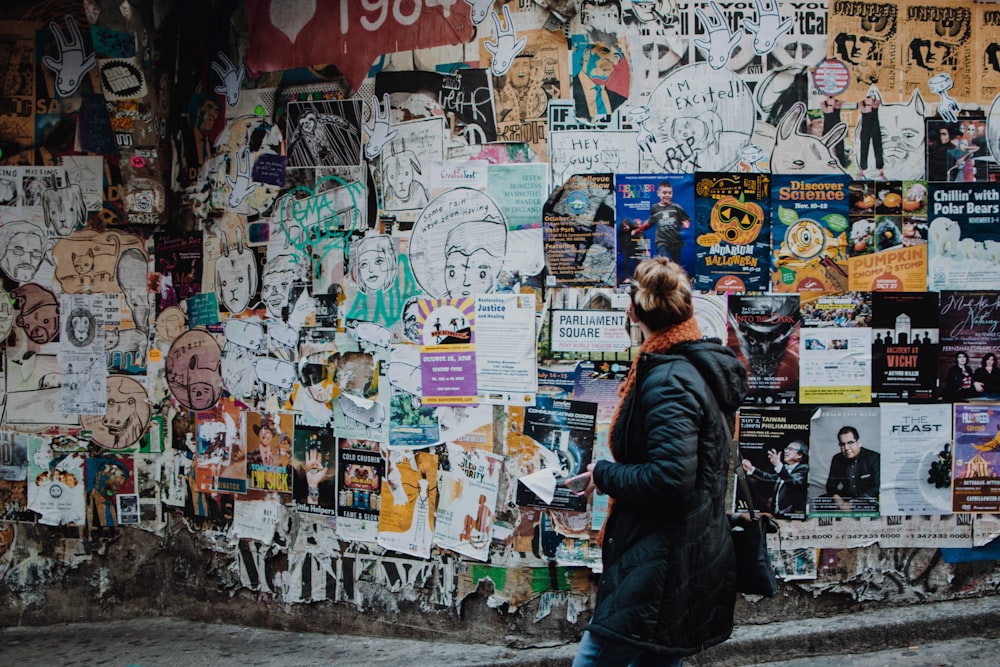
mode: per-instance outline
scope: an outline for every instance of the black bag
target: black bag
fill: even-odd
[[[737,589],[739,593],[775,597],[778,589],[775,575],[767,549],[767,532],[777,532],[777,525],[771,517],[759,514],[741,513],[730,514],[731,533],[736,554],[737,574]]]
[[[742,495],[747,507],[746,513],[742,511],[730,515],[731,534],[736,554],[737,570],[737,589],[738,593],[759,595],[770,598],[776,596],[778,588],[774,571],[767,548],[767,533],[778,533],[778,525],[772,516],[755,512],[752,497],[746,477],[746,473],[741,464],[737,445],[732,436],[728,422],[726,422],[726,429],[732,448],[737,476],[737,497]]]

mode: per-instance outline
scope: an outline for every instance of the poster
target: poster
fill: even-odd
[[[874,407],[833,407],[823,406],[813,414],[810,430],[810,452],[809,517],[876,517],[880,515],[879,497],[881,485],[881,458],[879,409]]]
[[[694,214],[694,178],[692,174],[615,174],[618,277],[619,284],[630,280],[638,262],[645,258],[665,255],[682,265],[690,277],[694,275],[696,254]]]
[[[955,442],[953,455],[952,486],[952,512],[1000,513],[1000,453],[996,450],[1000,442],[1000,404],[995,403],[979,404],[960,404],[954,405],[954,430]]]
[[[939,515],[951,512],[951,500],[952,410],[951,405],[918,405],[886,403],[880,406],[882,461],[880,509],[883,515]]]
[[[788,404],[797,402],[799,391],[799,343],[801,318],[799,294],[729,295],[727,303],[729,328],[728,345],[747,368],[749,389],[745,404]]]
[[[381,483],[380,506],[377,542],[380,546],[424,559],[429,558],[434,528],[434,519],[438,498],[437,478],[438,474],[438,455],[429,451],[390,450],[387,455],[385,472]]]
[[[525,407],[523,434],[539,445],[538,452],[541,456],[544,468],[550,468],[557,479],[563,479],[582,473],[591,461],[596,433],[597,404],[573,400],[563,400],[539,397],[535,406]],[[518,483],[516,504],[577,511],[586,511],[588,498],[574,495],[563,485],[557,485],[554,498],[550,504],[545,503],[523,484]]]
[[[944,291],[940,293],[939,326],[940,343],[937,369],[939,397],[944,401],[955,402],[974,400],[1000,400],[1000,371],[997,367],[997,357],[1000,353],[1000,331],[996,330],[996,322],[1000,315],[1000,291]]]
[[[291,482],[291,461],[294,430],[293,415],[285,413],[260,413],[245,410],[247,453],[250,473],[248,489],[288,494],[292,493]]]
[[[128,476],[123,465],[120,470],[115,463],[106,471],[98,462],[105,460],[97,457],[87,458],[82,453],[57,451],[53,448],[51,436],[36,434],[13,434],[13,440],[21,442],[29,457],[27,468],[27,499],[26,508],[39,514],[38,522],[49,526],[85,526],[88,504],[96,514],[93,520],[109,525],[115,525],[114,493],[118,490],[117,482]],[[88,479],[86,474],[90,461],[94,462],[94,475]],[[107,491],[111,494],[102,495],[100,490]],[[97,474],[102,471],[101,478],[97,480]],[[98,488],[98,493],[93,493],[94,488]]]
[[[295,429],[292,456],[293,480],[293,497],[297,511],[309,514],[332,517],[336,515],[337,487],[337,464],[336,441],[332,429],[325,427],[304,426],[298,425]]]
[[[420,346],[411,344],[391,345],[389,362],[380,365],[384,375],[380,381],[384,387],[388,384],[390,394],[389,409],[389,441],[392,447],[424,448],[436,444],[440,441],[438,423],[434,406],[422,406],[422,372],[420,362]]]
[[[694,285],[695,289],[734,292],[766,291],[770,289],[771,223],[771,176],[767,174],[737,174],[700,172],[695,174],[696,250]]]
[[[629,321],[626,313],[619,310],[551,310],[551,351],[556,352],[623,352],[628,350],[631,345]]]
[[[771,283],[773,292],[844,292],[848,286],[847,250],[848,240],[848,177],[837,175],[774,175],[772,186],[771,244],[772,248]]]
[[[904,20],[902,2],[882,2],[857,1],[835,3],[830,7],[827,50],[827,56],[844,62],[850,70],[849,88],[840,98],[845,102],[857,102],[864,98],[871,84],[876,83],[882,91],[897,91],[901,89],[903,64],[899,59],[904,48],[901,24]]]
[[[462,298],[458,299],[426,299],[421,301],[421,347],[420,360],[422,389],[421,397],[424,405],[450,405],[473,404],[477,402],[476,354],[475,337],[475,298]]]
[[[543,210],[543,233],[548,286],[559,286],[614,285],[616,280],[615,265],[615,198],[612,173],[573,175],[552,192]]]
[[[509,230],[532,229],[541,227],[542,222],[540,213],[549,194],[548,173],[547,166],[543,163],[529,163],[527,164],[489,164],[488,169],[488,178],[487,193],[496,201],[500,203],[506,217]]]
[[[928,186],[930,203],[928,212],[929,230],[928,289],[934,291],[991,289],[995,287],[995,277],[1000,261],[1000,191],[991,183],[946,183],[932,182]]]
[[[738,432],[740,463],[746,473],[755,510],[774,514],[775,518],[802,520],[806,518],[808,489],[810,472],[809,430],[814,409],[805,407],[760,408],[745,407],[740,409]]]
[[[211,410],[196,413],[197,449],[195,460],[195,478],[198,492],[210,492],[245,493],[247,489],[245,434],[239,431],[243,413],[231,397],[222,400]]]
[[[379,443],[367,440],[340,438],[337,445],[336,476],[337,498],[336,502],[337,532],[340,537],[351,540],[374,541],[378,533],[378,523],[385,464]]]
[[[477,297],[475,308],[476,338],[476,367],[477,385],[480,402],[504,404],[529,404],[538,390],[536,339],[536,296],[531,293],[486,295]]]
[[[875,400],[932,400],[937,390],[937,360],[939,344],[939,311],[938,294],[933,292],[877,292],[872,295],[872,393]]]
[[[853,181],[850,186],[850,217],[848,270],[850,289],[866,291],[923,291],[927,289],[927,188],[923,181]]]
[[[488,561],[493,532],[493,518],[496,507],[503,457],[492,453],[451,444],[447,444],[448,468],[439,465],[438,480],[439,502],[435,513],[434,542],[437,546],[448,549],[478,561]]]

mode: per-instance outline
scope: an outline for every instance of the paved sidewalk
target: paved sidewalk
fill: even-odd
[[[227,625],[215,625],[168,618],[151,618],[117,622],[65,624],[0,629],[0,665],[15,667],[90,667],[97,664],[112,667],[298,667],[335,665],[342,667],[570,667],[576,645],[516,650],[501,646],[274,631]],[[992,667],[1000,663],[1000,597],[911,606],[825,618],[738,627],[731,640],[685,662],[688,666],[737,667],[830,667],[933,666]]]

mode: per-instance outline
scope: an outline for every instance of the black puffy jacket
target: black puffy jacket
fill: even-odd
[[[640,353],[634,390],[625,398],[610,440],[615,462],[598,461],[593,473],[596,486],[616,500],[606,525],[603,549],[603,570],[594,614],[588,628],[592,633],[669,655],[690,655],[727,639],[732,631],[735,600],[735,562],[727,515],[727,478],[732,456],[724,419],[733,425],[733,416],[747,392],[746,369],[729,349],[711,340],[676,344],[667,355]]]

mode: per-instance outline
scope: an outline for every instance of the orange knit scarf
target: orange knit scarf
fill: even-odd
[[[667,353],[674,346],[682,342],[702,340],[702,332],[693,316],[686,320],[676,325],[653,332],[642,344],[639,349],[639,354],[645,352],[655,354]],[[636,356],[625,379],[619,387],[618,392],[621,399],[616,407],[610,426],[609,437],[614,437],[616,423],[620,416],[625,399],[633,390],[636,382],[638,354]],[[607,521],[606,519],[597,537],[598,545],[603,545],[604,531]],[[615,499],[610,497],[606,517],[610,516]]]

